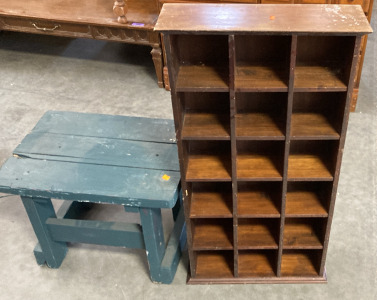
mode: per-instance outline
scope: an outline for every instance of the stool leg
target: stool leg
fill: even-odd
[[[21,198],[28,215],[33,228],[38,240],[45,260],[47,264],[50,268],[59,268],[67,252],[67,248],[66,243],[53,241],[51,238],[46,225],[46,220],[49,218],[56,218],[55,212],[50,199],[44,198],[22,197]],[[41,263],[42,261],[39,253],[37,258],[37,262]]]
[[[141,222],[145,245],[150,271],[150,274],[152,281],[161,282],[162,277],[161,270],[161,263],[164,256],[166,246],[165,245],[163,229],[162,224],[161,209],[151,208],[140,208],[140,214]]]
[[[183,202],[182,191],[179,186],[179,190],[177,198],[175,205],[172,209],[173,217],[174,221],[176,221],[181,208],[183,206]]]

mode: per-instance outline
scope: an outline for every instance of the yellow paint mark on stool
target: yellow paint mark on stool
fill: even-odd
[[[166,174],[165,173],[162,177],[162,179],[166,181],[170,180],[170,176],[169,176]]]

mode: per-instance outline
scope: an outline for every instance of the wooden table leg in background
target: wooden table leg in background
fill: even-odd
[[[155,69],[159,87],[162,88],[164,87],[163,68],[162,52],[161,45],[155,45],[152,50],[151,53]]]

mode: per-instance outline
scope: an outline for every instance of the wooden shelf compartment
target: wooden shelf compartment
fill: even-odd
[[[242,219],[244,218],[238,220],[238,249],[278,249],[279,224],[279,219]]]
[[[233,251],[195,251],[196,259],[196,271],[195,278],[201,279],[210,278],[234,278],[234,256]]]
[[[183,139],[205,139],[230,140],[229,129],[229,114],[214,113],[204,112],[186,112],[183,125],[182,136]]]
[[[236,138],[240,140],[284,140],[285,136],[287,104],[287,93],[236,93]]]
[[[220,219],[191,219],[191,223],[193,236],[193,244],[192,246],[193,250],[233,250],[233,219],[226,219],[222,218]]]
[[[285,216],[289,218],[300,217],[324,217],[322,218],[328,217],[328,210],[331,198],[332,182],[289,182],[287,188],[286,201]]]
[[[176,58],[173,71],[177,72],[176,79],[176,91],[229,91],[229,69],[228,36],[224,35],[173,35],[171,38],[171,45],[176,51]]]
[[[324,92],[329,91],[347,91],[348,80],[350,73],[352,59],[355,40],[355,37],[349,36],[298,36],[297,45],[297,53],[295,73],[294,86],[295,91],[320,91]]]
[[[340,137],[347,94],[342,92],[340,93],[335,92],[329,93],[304,93],[294,93],[293,100],[293,108],[291,126],[291,139],[294,140],[325,139],[334,140],[338,140]]]
[[[281,181],[283,172],[284,150],[284,141],[237,141],[237,176],[238,180]]]
[[[245,92],[258,92],[263,91],[286,92],[288,89],[290,56],[291,40],[291,36],[281,36],[259,35],[250,36],[246,35],[239,35],[235,37],[236,60],[235,77],[235,85],[236,91]]]
[[[320,262],[322,251],[320,250],[283,250],[282,260],[281,265],[281,276],[292,277],[298,276],[299,277],[315,277],[319,276],[319,272]]]
[[[280,213],[282,194],[282,182],[238,182],[237,204],[238,212],[238,218],[280,218]]]
[[[228,91],[229,87],[226,67],[219,66],[197,65],[183,65],[179,67],[177,79],[176,88],[177,91],[203,91],[207,90],[212,91]]]
[[[204,182],[196,182],[191,184],[191,190],[192,192],[191,197],[190,218],[232,218],[233,205],[232,198],[232,187],[230,182],[220,182],[216,183]]]
[[[286,218],[285,221],[283,237],[283,249],[323,249],[323,244],[325,223],[327,220],[322,218],[318,219],[308,218],[310,219],[298,218]]]
[[[276,277],[277,254],[277,250],[240,250],[238,256],[238,269],[239,277]]]
[[[337,141],[291,141],[290,152],[288,160],[288,181],[305,180],[312,181],[310,180],[325,181],[332,181],[335,170],[335,164],[339,142]]]
[[[229,93],[210,92],[200,93],[187,92],[185,93],[181,92],[179,95],[179,99],[181,102],[182,112],[182,132],[181,136],[183,140],[187,140],[194,139],[199,140],[203,139],[216,140],[230,140],[230,106]]]
[[[188,161],[186,175],[186,181],[231,181],[231,166],[230,141],[186,141],[186,147],[188,155]]]

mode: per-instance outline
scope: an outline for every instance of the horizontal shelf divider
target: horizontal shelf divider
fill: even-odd
[[[177,81],[176,86],[176,91],[180,92],[201,91],[211,91],[224,92],[229,91],[228,78],[228,71],[224,68],[212,66],[198,65],[183,65],[179,68]]]
[[[197,251],[196,278],[200,279],[201,278],[205,279],[208,278],[234,278],[233,261],[233,251]]]
[[[185,115],[182,132],[182,139],[186,140],[193,139],[202,139],[225,140],[230,140],[230,116],[225,114],[205,113],[186,113]]]

